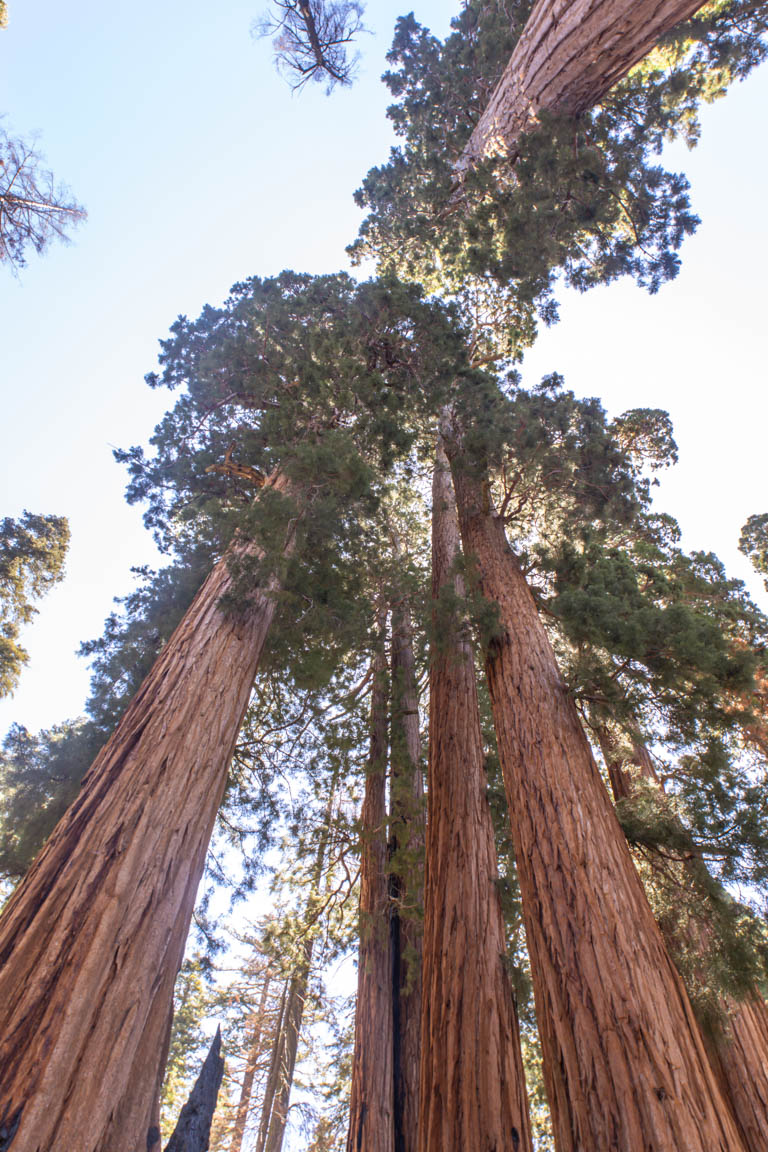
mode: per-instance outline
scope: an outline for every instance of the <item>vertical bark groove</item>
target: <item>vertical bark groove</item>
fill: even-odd
[[[504,928],[498,891],[495,840],[489,807],[473,653],[469,638],[455,610],[438,611],[437,604],[442,588],[452,597],[464,597],[463,581],[453,568],[459,549],[459,533],[448,461],[439,444],[433,482],[432,544],[433,650],[430,668],[430,716],[424,944],[424,975],[419,1152],[443,1152],[464,1149],[474,1152],[531,1152],[532,1142],[516,1012],[503,957],[505,951]]]
[[[534,125],[540,110],[577,116],[593,105],[645,55],[662,36],[701,7],[701,0],[537,0],[504,72],[465,149],[456,170],[461,174],[488,154],[513,155],[520,136]]]
[[[488,648],[486,669],[511,818],[543,1051],[545,1079],[559,1152],[674,1150],[678,1152],[736,1152],[745,1148],[709,1063],[687,996],[668,956],[573,703],[565,687],[526,580],[506,540],[503,523],[493,512],[486,488],[462,461],[457,443],[450,446],[464,552],[475,563],[480,592],[499,608],[499,631]]]

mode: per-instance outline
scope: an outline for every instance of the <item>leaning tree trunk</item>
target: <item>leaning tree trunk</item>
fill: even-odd
[[[739,1125],[745,1146],[751,1152],[765,1152],[768,1147],[768,1006],[756,989],[742,1000],[722,996],[719,1003],[727,1022],[722,1032],[705,1040],[713,1065]],[[642,744],[635,744],[629,757],[625,756],[613,732],[602,724],[597,727],[598,740],[616,802],[631,797],[637,778],[653,781],[663,790],[647,748]],[[707,933],[706,923],[692,926],[692,934],[697,933],[699,939],[704,940]],[[683,865],[691,866],[691,861],[680,858]],[[691,943],[696,946],[695,936]]]
[[[389,913],[389,887],[386,826],[386,776],[388,743],[387,664],[384,635],[385,617],[380,617],[378,647],[373,664],[369,758],[361,817],[360,921],[358,963],[358,983],[347,1152],[393,1152],[393,1075],[392,1071],[393,1027]]]
[[[534,125],[540,111],[577,116],[593,105],[645,55],[662,36],[701,7],[701,0],[537,0],[504,72],[468,142],[456,170],[461,174],[487,155],[500,154],[514,156],[519,137]]]
[[[421,1020],[421,978],[423,935],[423,872],[425,816],[420,749],[419,716],[411,615],[407,597],[403,596],[392,604],[392,684],[390,840],[393,1013],[394,1141],[395,1152],[417,1152]],[[395,556],[399,554],[399,541],[393,536]]]
[[[428,802],[424,928],[422,1044],[419,1152],[444,1152],[448,1149],[466,1149],[475,1152],[531,1152],[532,1142],[516,1012],[505,961],[504,927],[498,890],[495,839],[489,805],[473,653],[470,639],[455,606],[464,595],[463,579],[454,571],[459,551],[459,533],[448,461],[439,444],[433,481],[432,545],[433,642],[430,675]],[[440,591],[448,592],[448,603],[440,604]]]
[[[5,1132],[3,1147],[18,1152],[76,1149],[80,1152],[131,1152],[146,1146],[178,969],[229,764],[275,606],[276,576],[253,594],[247,610],[226,615],[218,605],[232,584],[228,556],[216,564],[82,784],[80,794],[58,825],[0,918],[0,1130]]]
[[[488,646],[486,672],[511,819],[544,1061],[544,1072],[558,1152],[655,1149],[682,1152],[743,1152],[744,1145],[711,1068],[685,990],[667,954],[609,798],[520,567],[507,542],[502,521],[493,511],[487,487],[470,471],[455,441],[450,447],[464,553],[475,567],[480,593],[498,608],[498,631]]]

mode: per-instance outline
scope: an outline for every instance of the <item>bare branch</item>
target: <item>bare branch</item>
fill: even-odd
[[[348,47],[359,33],[366,30],[362,22],[363,6],[355,0],[273,0],[273,9],[254,27],[254,34],[263,37],[272,36],[276,67],[286,78],[294,91],[300,90],[310,80],[325,82],[327,94],[337,85],[350,86],[355,75],[359,54],[349,57]]]
[[[41,254],[53,239],[69,240],[65,231],[85,218],[85,211],[71,197],[67,189],[57,185],[51,172],[42,167],[42,157],[31,144],[20,138],[13,138],[0,126],[0,262],[7,262],[16,270],[26,263],[25,254],[29,247]]]

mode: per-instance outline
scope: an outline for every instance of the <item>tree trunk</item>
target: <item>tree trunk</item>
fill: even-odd
[[[265,1152],[266,1143],[275,1100],[279,1088],[282,1059],[282,1050],[284,1034],[284,1023],[290,990],[291,981],[286,981],[284,987],[276,1020],[269,1065],[262,1106],[259,1131],[256,1143],[256,1152]]]
[[[253,1022],[252,1034],[249,1040],[243,1079],[235,1122],[230,1143],[229,1152],[241,1152],[248,1115],[257,1065],[262,1052],[262,1042],[268,994],[271,981],[271,972],[267,968],[264,978],[258,1011]]]
[[[768,1006],[756,989],[753,994],[742,1000],[729,997],[721,997],[721,1007],[727,1022],[721,1034],[706,1038],[706,1046],[726,1096],[729,1100],[748,1152],[765,1152],[768,1147]],[[647,749],[641,744],[634,744],[630,758],[625,757],[612,732],[604,724],[597,727],[598,740],[616,802],[631,796],[637,776],[661,785]],[[706,924],[700,924],[698,934],[702,939],[707,931]]]
[[[386,776],[388,741],[387,724],[387,665],[384,636],[385,617],[379,618],[379,648],[374,660],[371,711],[370,753],[361,818],[360,920],[356,1014],[347,1152],[393,1152],[392,985],[391,970],[389,912],[390,908],[386,826]]]
[[[219,1026],[199,1075],[186,1102],[181,1111],[173,1133],[164,1152],[208,1152],[211,1124],[216,1106],[224,1069],[224,1061],[221,1055],[221,1031]]]
[[[459,600],[464,596],[463,580],[453,570],[459,551],[459,533],[449,467],[442,445],[438,447],[433,483],[432,526],[433,649],[430,670],[430,700],[424,944],[424,975],[419,1152],[470,1149],[474,1152],[532,1152],[532,1143],[516,1011],[504,959],[504,927],[498,891],[495,841],[487,789],[473,653],[467,630],[454,605],[438,606],[441,589]]]
[[[390,861],[392,902],[393,1025],[394,1127],[395,1152],[416,1152],[417,1147],[421,1018],[421,975],[423,940],[423,914],[425,819],[423,780],[420,758],[419,716],[411,615],[407,599],[403,597],[392,605],[392,680]],[[400,549],[396,537],[393,542],[396,556]]]
[[[534,125],[541,110],[575,116],[590,108],[648,52],[662,36],[701,8],[701,0],[537,0],[506,68],[462,155],[456,171],[464,172],[487,155],[502,154],[513,158],[520,136]]]
[[[133,1152],[144,1145],[152,1113],[176,975],[180,965],[197,890],[236,739],[275,606],[276,577],[254,593],[247,611],[225,615],[218,604],[232,584],[227,556],[215,566],[83,782],[79,796],[58,825],[0,918],[0,1130],[18,1130],[4,1145],[16,1152],[74,1148],[81,1152]]]
[[[487,488],[468,468],[455,441],[450,447],[464,552],[475,566],[481,594],[499,607],[498,629],[487,650],[486,669],[500,757],[510,811],[544,1060],[544,1072],[558,1152],[659,1149],[681,1152],[734,1152],[744,1147],[709,1064],[696,1021],[677,972],[670,961],[573,703],[566,689],[522,571],[507,542],[502,520],[493,513]]]
[[[323,830],[319,840],[306,914],[305,923],[306,936],[297,968],[291,977],[282,1025],[279,1049],[279,1083],[270,1119],[265,1152],[281,1152],[287,1120],[299,1041],[311,971],[315,937],[317,930],[315,919],[315,905],[318,900],[326,854],[331,835],[331,829],[338,777],[337,773],[333,779],[326,809]]]

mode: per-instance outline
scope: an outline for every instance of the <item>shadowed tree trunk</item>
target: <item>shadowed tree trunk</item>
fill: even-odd
[[[174,1131],[166,1147],[165,1152],[208,1152],[211,1124],[216,1106],[224,1069],[224,1061],[221,1055],[221,1031],[219,1026],[199,1075],[186,1102],[181,1111]]]
[[[534,125],[540,110],[576,116],[590,108],[642,58],[662,36],[701,7],[701,0],[537,0],[506,68],[462,155],[456,171],[464,172],[485,156],[504,153],[513,157],[520,136]]]
[[[159,1065],[164,1052],[174,985],[229,764],[275,606],[276,576],[254,591],[247,609],[226,615],[218,605],[232,584],[227,556],[215,566],[83,782],[79,796],[58,825],[0,918],[0,1130],[17,1131],[4,1145],[16,1152],[76,1148],[80,1152],[132,1152],[145,1145],[156,1100]],[[287,483],[278,477],[273,485],[287,492]]]
[[[462,456],[457,438],[449,444],[464,552],[475,568],[480,593],[498,607],[498,629],[487,650],[486,672],[511,819],[544,1060],[544,1073],[558,1152],[655,1149],[682,1152],[734,1152],[745,1149],[709,1063],[695,1018],[679,977],[668,956],[572,700],[564,684],[524,575],[506,540],[503,521],[493,512],[488,487]]]
[[[271,981],[271,971],[266,969],[259,1006],[253,1022],[253,1027],[249,1040],[244,1073],[233,1132],[228,1152],[242,1152],[242,1146],[250,1105],[257,1065],[263,1049],[264,1023],[269,989]]]
[[[745,1146],[751,1152],[764,1152],[768,1144],[768,1006],[756,990],[742,1001],[728,996],[719,998],[726,1021],[722,1034],[704,1038],[711,1060],[740,1127]],[[597,729],[598,740],[616,802],[631,797],[637,778],[651,780],[663,788],[647,748],[641,742],[634,745],[630,756],[624,755],[620,742],[606,725],[599,725]],[[706,924],[699,924],[698,937],[704,940],[708,930]],[[692,925],[692,938],[698,927]],[[691,861],[682,861],[690,867]]]
[[[394,1091],[394,1152],[417,1152],[420,1047],[421,1039],[421,974],[423,939],[423,869],[425,818],[422,771],[420,761],[419,715],[411,614],[408,599],[404,596],[392,605],[392,686],[390,838],[392,958],[394,1054],[393,1061]],[[394,556],[401,554],[399,540],[393,535]]]
[[[433,643],[430,670],[430,717],[425,902],[421,1084],[419,1152],[470,1149],[474,1152],[531,1152],[532,1146],[516,1011],[504,959],[504,927],[498,890],[495,840],[489,806],[472,645],[455,603],[464,596],[464,584],[454,567],[459,551],[459,533],[448,461],[439,443],[433,480],[432,548]],[[439,605],[440,590],[448,593],[448,604]]]
[[[361,818],[360,922],[355,1036],[347,1152],[393,1152],[393,1076],[392,989],[389,914],[390,907],[386,823],[386,780],[388,737],[387,661],[384,636],[386,615],[382,613],[378,620],[379,645],[373,664],[369,759]]]

